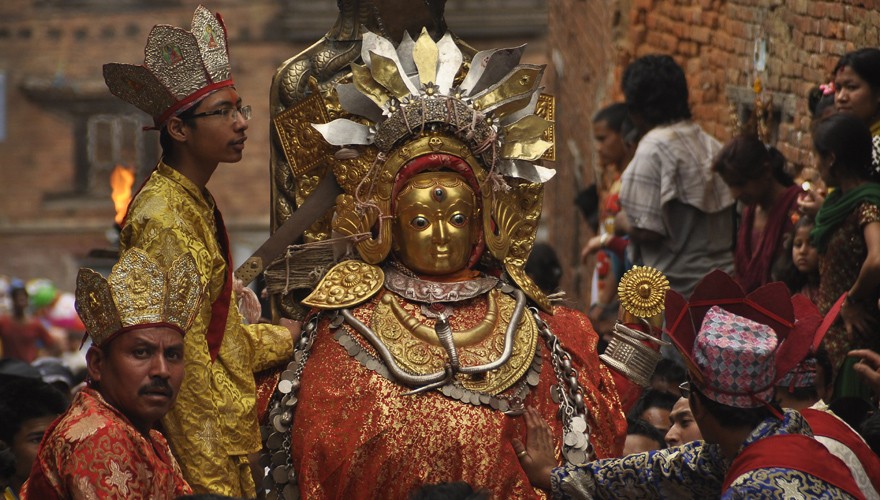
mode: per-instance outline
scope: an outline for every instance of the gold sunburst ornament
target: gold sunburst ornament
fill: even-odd
[[[653,267],[635,266],[625,273],[621,279],[618,288],[621,306],[630,314],[639,318],[651,318],[660,314],[664,311],[665,296],[670,287],[667,278]]]
[[[618,291],[621,307],[618,320],[612,332],[612,338],[604,353],[600,357],[608,366],[616,370],[635,383],[643,387],[649,387],[651,377],[661,356],[659,351],[660,347],[669,343],[660,339],[655,333],[662,326],[666,292],[670,289],[668,279],[653,267],[635,266],[623,275],[619,284]]]

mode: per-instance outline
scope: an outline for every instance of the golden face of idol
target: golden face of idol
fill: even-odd
[[[463,177],[452,172],[425,172],[414,176],[406,183],[397,196],[393,238],[395,251],[399,260],[410,269],[423,275],[442,276],[466,269],[479,234],[475,194]]]

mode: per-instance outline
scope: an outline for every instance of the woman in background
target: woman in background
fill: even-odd
[[[747,292],[751,291],[773,280],[771,272],[776,261],[784,257],[785,238],[791,234],[793,227],[792,216],[797,210],[798,195],[803,192],[800,186],[796,186],[785,170],[786,159],[776,148],[766,145],[754,135],[740,135],[728,142],[718,154],[713,165],[713,170],[718,173],[730,189],[732,196],[743,205],[742,215],[738,229],[734,262],[736,279]]]
[[[818,170],[826,185],[833,190],[826,199],[816,218],[811,237],[821,256],[818,306],[821,313],[826,314],[842,294],[848,294],[839,312],[842,319],[830,328],[823,341],[836,372],[834,397],[857,396],[870,397],[870,389],[863,385],[852,369],[855,359],[845,357],[850,349],[863,348],[880,349],[880,338],[877,334],[880,318],[877,302],[880,282],[880,184],[876,184],[877,174],[871,163],[872,139],[867,125],[856,116],[847,113],[833,115],[818,123],[813,132],[813,141],[818,160]]]

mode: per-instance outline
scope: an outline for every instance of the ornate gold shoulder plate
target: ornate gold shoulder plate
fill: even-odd
[[[556,144],[555,123],[556,107],[555,96],[541,93],[538,100],[535,114],[542,117],[551,123],[544,132],[542,136],[543,140],[553,144],[552,146],[545,151],[541,158],[543,160],[552,161],[556,161],[556,151],[555,142]]]
[[[384,280],[384,273],[381,268],[358,260],[348,260],[335,265],[324,277],[313,291],[302,302],[303,304],[320,309],[334,309],[354,307],[372,298],[382,287]]]
[[[306,174],[332,157],[334,150],[312,126],[311,123],[327,123],[330,119],[316,81],[310,78],[309,83],[311,95],[282,112],[276,115],[273,119],[278,140],[294,176],[299,178]]]

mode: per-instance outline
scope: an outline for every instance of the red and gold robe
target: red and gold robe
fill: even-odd
[[[476,406],[447,397],[437,390],[409,396],[403,394],[410,390],[365,367],[334,339],[326,317],[318,324],[318,333],[302,375],[292,432],[292,458],[303,498],[406,498],[409,492],[421,485],[464,480],[474,487],[491,490],[493,498],[543,498],[543,494],[533,488],[521,468],[510,439],[525,439],[525,422],[521,416],[511,417],[486,405]],[[626,426],[614,382],[607,368],[600,362],[596,351],[597,337],[584,314],[557,306],[555,315],[541,315],[570,354],[584,390],[592,443],[597,457],[612,457],[620,454]],[[536,339],[543,361],[539,381],[525,399],[525,405],[536,407],[553,428],[557,449],[561,449],[561,423],[557,414],[560,407],[551,400],[550,387],[557,383],[548,349],[541,338]],[[450,322],[454,332],[469,328],[485,316],[486,302],[479,298],[458,305]],[[353,310],[353,314],[376,331],[383,325],[375,316],[382,294]],[[419,306],[404,304],[412,312]],[[411,350],[413,360],[421,351]],[[390,347],[392,351],[400,348],[399,344]]]
[[[86,499],[121,498],[134,499],[169,499],[192,493],[162,434],[152,429],[147,437],[140,433],[127,418],[106,402],[96,390],[85,388],[79,392],[68,410],[48,428],[42,441],[29,478],[21,492],[21,499],[81,498]]]

